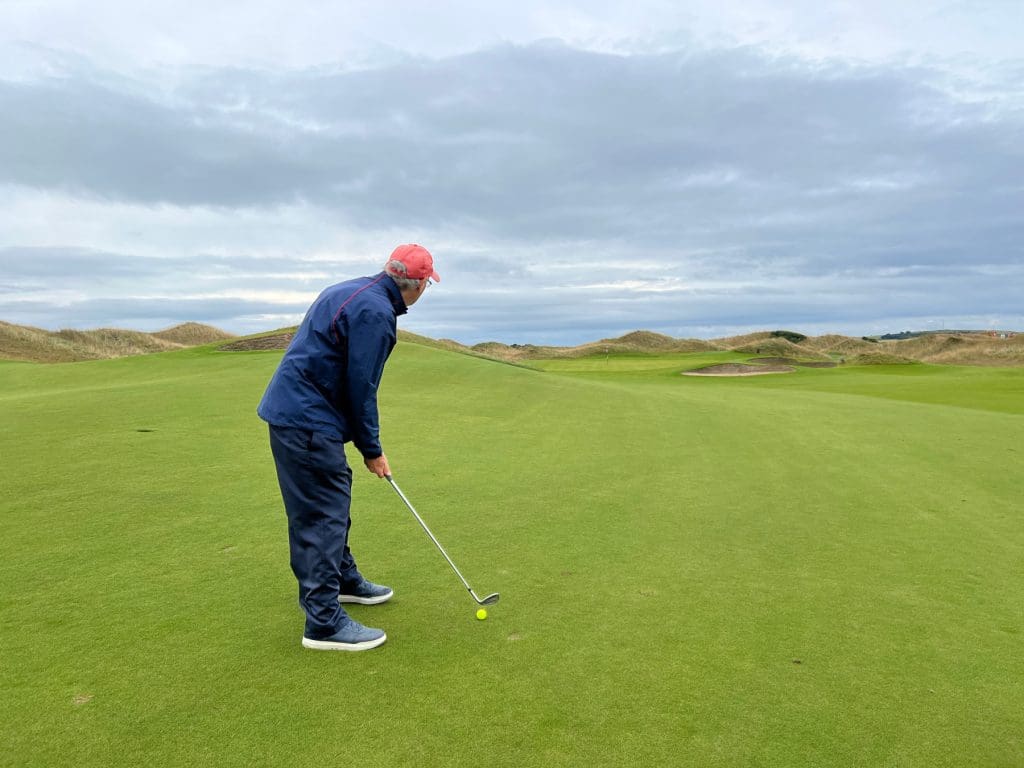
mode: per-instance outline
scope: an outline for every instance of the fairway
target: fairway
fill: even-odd
[[[781,766],[1024,766],[1024,520],[1020,466],[1024,451],[1024,370],[921,365],[799,370],[792,374],[735,379],[683,377],[685,369],[739,358],[731,353],[598,357],[514,366],[404,342],[395,349],[381,386],[382,439],[396,479],[478,593],[502,593],[486,619],[388,484],[366,473],[354,452],[353,549],[366,576],[396,589],[384,606],[350,606],[353,618],[388,631],[388,643],[366,654],[314,653],[299,647],[303,623],[289,566],[286,525],[263,424],[254,410],[281,352],[229,353],[203,348],[102,361],[51,365],[0,363],[0,648],[0,765],[19,766]]]

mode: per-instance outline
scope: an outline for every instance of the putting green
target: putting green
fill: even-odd
[[[740,379],[682,377],[681,370],[740,358],[725,353],[540,362],[534,371],[401,342],[385,374],[381,395],[384,442],[396,479],[479,594],[502,593],[486,620],[392,490],[357,466],[352,546],[366,575],[396,588],[395,600],[380,606],[350,606],[355,618],[388,631],[387,645],[361,654],[304,652],[283,516],[264,428],[253,412],[280,352],[226,353],[207,348],[106,361],[55,365],[0,365],[0,649],[1,764],[24,766],[296,766],[345,763],[396,766],[943,766],[1024,764],[1024,582],[1020,465],[1024,443],[1024,371],[925,366],[816,370]]]

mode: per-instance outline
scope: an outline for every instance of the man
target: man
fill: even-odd
[[[379,439],[377,391],[385,363],[397,341],[396,319],[420,298],[431,280],[438,281],[431,254],[419,244],[398,245],[379,274],[344,282],[325,289],[308,310],[269,384],[256,412],[269,424],[270,441],[288,521],[291,566],[299,584],[299,602],[306,615],[302,646],[319,650],[368,650],[386,642],[384,630],[366,627],[349,617],[339,603],[379,604],[391,598],[393,590],[366,580],[360,573],[348,545],[352,473],[346,461],[344,443],[353,442],[368,470],[382,479],[391,473]]]

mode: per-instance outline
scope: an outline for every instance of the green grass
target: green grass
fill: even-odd
[[[819,370],[741,379],[683,378],[680,370],[739,358],[726,353],[533,362],[543,373],[402,342],[389,363],[381,393],[384,443],[396,478],[479,593],[502,592],[486,623],[475,620],[473,602],[392,491],[357,465],[352,546],[365,573],[396,588],[391,604],[351,608],[355,618],[388,630],[388,644],[367,654],[317,654],[299,648],[302,621],[287,560],[286,531],[264,427],[253,411],[281,353],[221,353],[205,348],[132,358],[58,365],[0,365],[0,612],[1,766],[283,766],[361,764],[396,766],[1014,766],[1024,764],[1024,594],[1020,462],[1024,444],[1024,370],[917,366]]]

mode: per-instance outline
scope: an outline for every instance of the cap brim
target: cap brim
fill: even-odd
[[[432,271],[431,278],[434,282],[440,282],[441,278],[440,277],[436,271]]]

